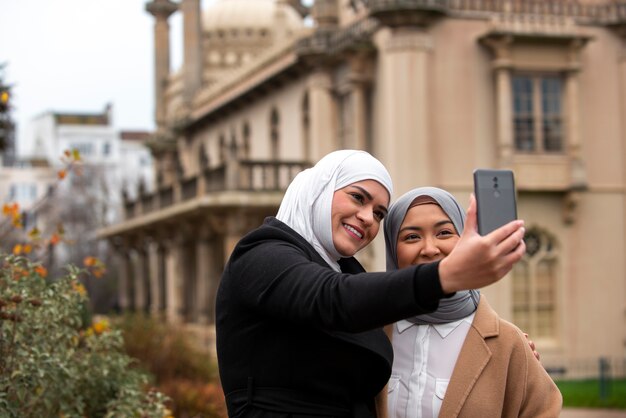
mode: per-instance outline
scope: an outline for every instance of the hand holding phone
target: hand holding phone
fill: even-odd
[[[480,169],[476,169],[473,174],[474,180],[474,192],[476,197],[477,209],[477,221],[479,234],[484,236],[496,229],[516,219],[517,219],[516,194],[514,178],[514,173],[510,170]]]

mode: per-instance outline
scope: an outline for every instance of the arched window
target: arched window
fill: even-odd
[[[526,256],[513,268],[513,322],[536,339],[557,339],[557,288],[558,266],[558,250],[555,238],[538,228],[532,228],[526,234],[524,239],[527,247]]]
[[[270,116],[270,150],[271,154],[270,158],[277,159],[279,158],[280,126],[280,118],[278,110],[273,107]]]

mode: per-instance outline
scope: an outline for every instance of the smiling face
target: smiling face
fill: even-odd
[[[452,222],[439,205],[432,203],[416,205],[408,210],[399,231],[397,243],[397,263],[399,268],[437,261],[446,257],[456,245],[460,238]]]
[[[370,243],[376,236],[379,230],[382,219],[386,216],[390,198],[388,192],[381,184],[374,180],[356,182],[336,191],[333,196],[332,207],[332,229],[333,243],[338,253],[345,257],[350,257]]]

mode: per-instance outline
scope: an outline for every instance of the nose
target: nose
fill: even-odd
[[[357,217],[363,224],[368,226],[373,224],[374,220],[374,214],[372,209],[367,207],[368,206],[362,206],[356,215]]]
[[[440,251],[434,238],[435,237],[427,237],[423,239],[423,248],[421,252],[421,253],[424,257],[428,257],[431,258],[436,256],[440,254]]]

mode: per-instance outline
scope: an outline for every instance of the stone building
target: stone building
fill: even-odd
[[[211,345],[214,295],[225,260],[239,237],[276,211],[290,178],[334,148],[365,148],[386,164],[394,179],[396,196],[419,184],[447,188],[466,204],[472,191],[472,170],[479,167],[509,168],[515,171],[518,193],[518,212],[527,224],[527,256],[506,279],[483,290],[496,310],[528,332],[539,347],[544,364],[575,374],[575,362],[624,358],[626,337],[626,99],[626,2],[605,0],[316,0],[309,8],[288,0],[215,0],[202,11],[199,0],[153,0],[145,6],[155,19],[155,82],[157,135],[150,141],[156,165],[157,189],[125,204],[125,221],[101,231],[101,236],[116,242],[122,260],[120,304],[126,309],[144,309],[201,332]],[[184,14],[184,61],[179,71],[170,73],[168,19],[175,11]],[[361,258],[370,270],[385,268],[381,236]]]

